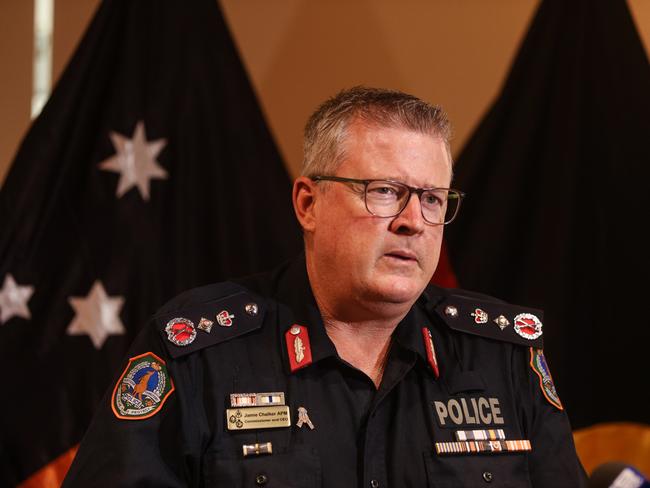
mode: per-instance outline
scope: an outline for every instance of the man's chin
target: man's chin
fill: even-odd
[[[374,289],[376,297],[379,301],[397,305],[399,304],[410,305],[415,302],[420,295],[424,287],[421,282],[410,279],[406,279],[402,277],[386,278],[382,283]]]

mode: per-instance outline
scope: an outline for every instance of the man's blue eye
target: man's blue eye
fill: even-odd
[[[388,184],[379,182],[376,182],[368,186],[367,193],[370,197],[374,198],[391,199],[395,199],[399,198],[402,192],[400,188],[393,185]]]
[[[428,206],[436,206],[440,205],[444,202],[443,201],[442,197],[434,193],[424,193],[421,200],[423,204],[427,205]]]

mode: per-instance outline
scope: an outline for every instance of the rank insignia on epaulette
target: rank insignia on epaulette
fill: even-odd
[[[258,307],[256,303],[252,303],[245,304],[245,311],[247,314],[252,316],[256,316],[258,312]]]
[[[197,328],[205,332],[210,333],[214,322],[204,317],[202,317],[199,322]]]
[[[193,342],[196,337],[196,331],[193,323],[191,320],[184,318],[173,318],[167,322],[165,329],[169,341],[178,346],[185,346]]]
[[[564,410],[555,387],[546,361],[542,349],[534,348],[530,348],[531,355],[530,366],[539,378],[540,387],[547,401],[560,410]]]
[[[488,322],[488,314],[480,308],[476,308],[470,315],[474,318],[474,322],[477,324],[484,324]]]
[[[532,340],[536,339],[542,335],[542,323],[537,316],[529,313],[522,313],[514,317],[514,329],[517,334],[525,339]]]
[[[308,331],[305,326],[294,324],[290,329],[286,331],[285,336],[286,345],[289,358],[291,372],[295,372],[297,370],[310,365],[312,361],[312,357]]]
[[[220,326],[224,327],[228,327],[232,326],[233,322],[232,320],[235,316],[228,311],[226,310],[222,310],[221,312],[216,315],[217,322],[218,322]]]
[[[455,319],[458,315],[458,310],[455,306],[451,305],[449,305],[445,307],[444,311],[445,315],[450,317]]]
[[[111,398],[111,406],[116,418],[130,420],[140,420],[148,418],[157,413],[174,390],[174,386],[169,376],[165,362],[151,352],[130,358],[127,366],[115,385]]]
[[[242,290],[208,301],[192,302],[180,305],[177,309],[159,313],[155,318],[160,333],[165,338],[164,342],[170,357],[174,359],[191,354],[202,349],[232,340],[262,328],[266,309],[266,303],[250,292]],[[194,324],[198,324],[195,329]]]
[[[436,315],[431,318],[442,321],[451,329],[474,335],[524,346],[543,348],[542,327],[543,311],[505,303],[487,297],[483,299],[472,296],[463,295],[459,293],[450,295],[443,300],[427,302],[427,310]],[[488,325],[492,321],[496,326]]]
[[[509,320],[503,315],[499,315],[494,321],[500,328],[502,330],[510,324]]]

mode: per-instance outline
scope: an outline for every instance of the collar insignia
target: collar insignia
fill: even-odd
[[[312,362],[312,355],[307,327],[295,324],[285,333],[285,338],[288,356],[289,356],[290,368],[292,373],[311,364]]]
[[[422,331],[427,358],[429,364],[433,372],[436,379],[440,378],[439,377],[439,370],[438,363],[431,332],[427,327],[423,327]]]

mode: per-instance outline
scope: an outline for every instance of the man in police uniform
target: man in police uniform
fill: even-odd
[[[294,183],[293,203],[304,233],[305,255],[269,274],[203,287],[177,297],[159,311],[134,344],[121,376],[97,413],[63,486],[350,487],[457,487],[461,486],[576,487],[584,484],[584,473],[576,456],[568,421],[542,353],[542,313],[476,294],[441,289],[428,285],[437,265],[445,225],[455,217],[463,194],[450,188],[452,174],[448,123],[442,111],[412,96],[391,91],[355,87],[323,103],[306,126],[303,174]]]

